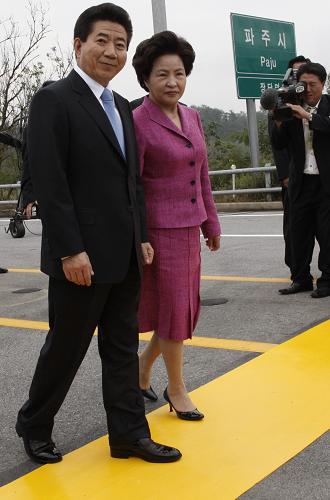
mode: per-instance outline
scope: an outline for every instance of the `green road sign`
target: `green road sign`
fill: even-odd
[[[237,92],[238,98],[260,98],[261,93],[267,88],[278,88],[280,85],[287,68],[288,61],[296,55],[294,24],[289,22],[249,16],[239,14],[231,13],[231,22],[233,46],[236,76]]]

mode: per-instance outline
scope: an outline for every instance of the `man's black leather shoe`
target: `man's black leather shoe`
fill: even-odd
[[[160,444],[155,442],[149,438],[143,438],[134,443],[110,444],[111,456],[114,458],[122,458],[137,457],[149,462],[158,463],[174,462],[180,459],[182,455],[180,451],[175,448]]]
[[[322,287],[324,288],[317,288],[311,293],[311,297],[316,298],[323,298],[329,296],[330,296],[330,288],[326,287]]]
[[[61,452],[57,449],[54,443],[51,439],[47,440],[40,440],[30,439],[23,433],[18,425],[16,425],[16,431],[19,436],[23,438],[24,447],[27,454],[32,460],[40,464],[56,463],[62,461],[62,456]]]
[[[313,290],[313,285],[312,283],[308,284],[303,284],[295,282],[294,282],[287,288],[281,289],[280,288],[279,293],[283,295],[287,295],[294,294],[302,292],[309,291]]]

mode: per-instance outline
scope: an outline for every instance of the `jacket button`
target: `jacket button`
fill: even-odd
[[[190,161],[190,166],[195,166],[195,161]]]
[[[194,199],[193,197],[191,200],[192,203],[195,203],[196,201],[195,197]]]
[[[187,143],[186,146],[188,148],[192,148],[192,144],[191,143]]]
[[[191,185],[195,185],[196,183],[196,181],[195,180],[191,180],[190,183]]]

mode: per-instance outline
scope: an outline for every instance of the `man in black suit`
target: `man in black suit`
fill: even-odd
[[[27,131],[25,128],[23,133],[22,150],[22,157],[23,159],[22,168],[21,187],[22,205],[24,211],[24,215],[26,215],[27,219],[30,219],[32,216],[33,207],[37,205],[36,197],[34,193],[30,172],[30,168],[28,162],[27,148],[26,139],[26,135]]]
[[[318,63],[308,63],[301,66],[297,73],[298,81],[305,82],[306,88],[302,105],[286,104],[292,109],[293,119],[282,123],[278,121],[273,125],[272,136],[273,145],[277,148],[289,147],[291,159],[289,189],[289,194],[291,214],[292,262],[292,284],[287,288],[279,291],[286,295],[313,290],[313,278],[310,272],[313,245],[315,236],[320,246],[318,265],[322,275],[317,281],[317,288],[310,294],[314,298],[321,298],[330,295],[330,142],[330,96],[322,94],[326,77],[326,69]]]
[[[21,189],[22,202],[22,206],[24,210],[24,214],[28,220],[29,219],[32,218],[33,210],[34,206],[37,210],[37,202],[33,187],[30,173],[30,169],[28,160],[27,147],[27,127],[25,127],[23,131],[22,146],[22,160],[23,158],[22,166]],[[47,80],[42,84],[42,88],[43,88],[55,82],[52,80]]]
[[[13,147],[18,151],[20,150],[22,145],[20,140],[5,132],[0,132],[0,143]],[[8,272],[8,269],[0,267],[0,274],[4,274]]]
[[[22,197],[22,205],[24,210],[24,214],[28,220],[32,218],[33,211],[33,207],[37,207],[38,204],[34,192],[30,172],[29,162],[28,158],[26,142],[26,135],[27,129],[25,128],[23,133],[22,150],[22,155],[23,159],[22,168],[21,189]],[[142,104],[144,97],[141,97],[130,102],[130,106],[133,112],[134,109]],[[49,80],[43,83],[42,88],[51,84],[55,82],[53,80]]]
[[[278,178],[282,188],[283,221],[283,233],[285,245],[285,258],[284,256],[285,264],[289,267],[291,274],[291,279],[292,277],[291,237],[290,226],[290,209],[288,189],[289,181],[289,175],[290,153],[288,148],[279,150],[272,147],[272,150]],[[310,61],[311,60],[301,55],[299,55],[291,59],[288,63],[288,69],[291,68],[293,72],[297,72],[300,66]],[[271,115],[268,116],[268,132],[271,137],[272,125],[273,121]],[[314,248],[314,241],[313,246]]]
[[[114,4],[105,3],[88,9],[79,16],[74,29],[74,44],[77,66],[68,77],[40,90],[33,99],[29,118],[27,148],[32,181],[43,224],[41,268],[49,277],[49,332],[39,358],[27,401],[19,411],[16,430],[23,439],[26,451],[31,458],[40,463],[52,463],[61,460],[61,454],[51,439],[54,420],[88,348],[97,325],[99,350],[102,364],[103,398],[108,422],[111,456],[117,458],[135,456],[151,462],[168,462],[178,460],[182,455],[177,449],[152,442],[145,414],[144,402],[138,383],[138,342],[137,309],[140,285],[141,263],[150,264],[154,252],[147,241],[143,194],[140,181],[132,114],[128,102],[110,89],[109,82],[125,65],[128,47],[132,34],[132,25],[127,12]]]

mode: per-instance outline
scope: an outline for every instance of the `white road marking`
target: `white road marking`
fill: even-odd
[[[254,214],[246,213],[233,213],[229,214],[225,213],[219,213],[219,216],[221,219],[226,218],[245,217],[275,217],[273,216],[279,217],[277,216],[283,217],[283,213],[279,213],[263,214],[258,214],[252,213]]]

